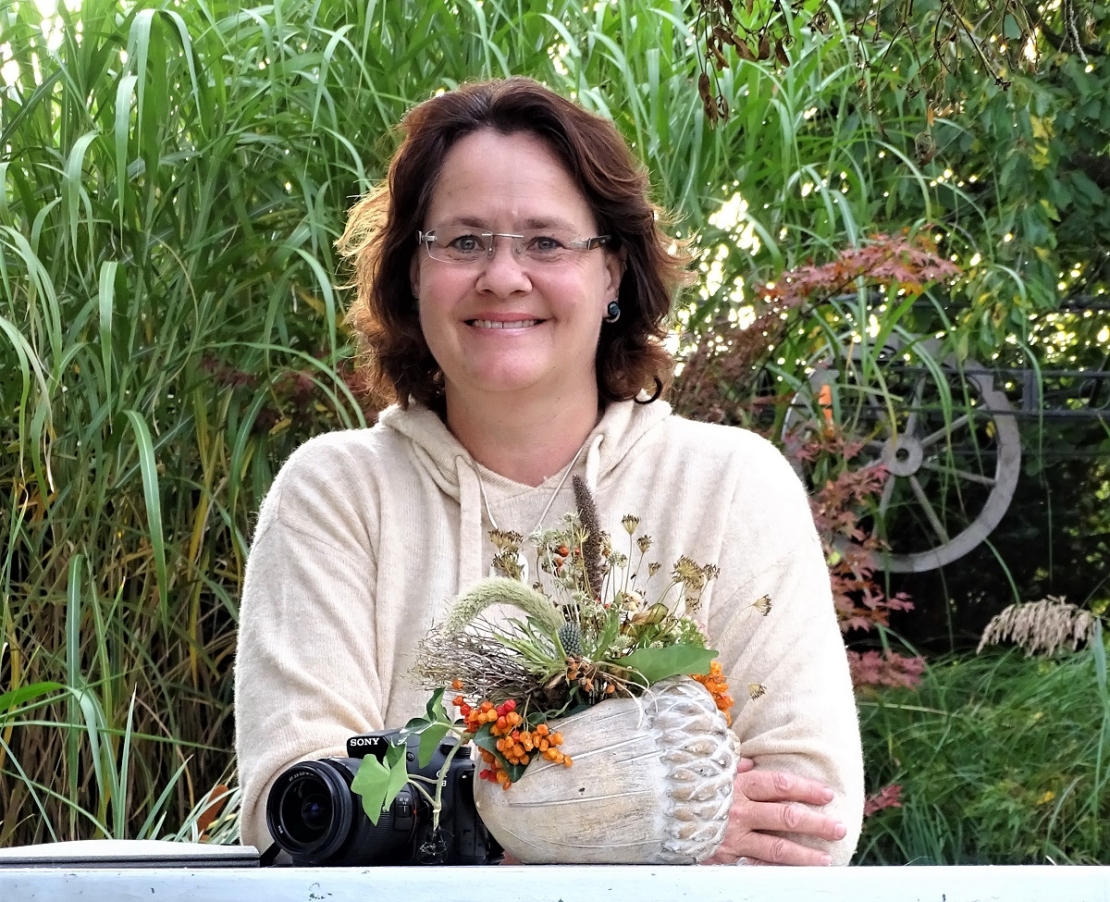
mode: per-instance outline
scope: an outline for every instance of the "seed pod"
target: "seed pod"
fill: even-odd
[[[786,53],[784,43],[781,39],[775,41],[774,48],[776,57],[779,63],[784,66],[788,66],[790,63],[789,57]]]

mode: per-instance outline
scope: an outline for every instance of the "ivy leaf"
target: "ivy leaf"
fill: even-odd
[[[450,731],[451,726],[448,722],[430,724],[421,734],[418,751],[418,763],[421,768],[427,767],[434,755],[439,744],[446,734]]]
[[[434,725],[444,725],[450,728],[451,722],[447,717],[442,701],[445,691],[441,688],[434,692],[427,702],[425,716],[411,719],[399,732],[398,736],[399,740],[405,740],[412,735],[422,733]]]
[[[441,721],[445,720],[446,716],[442,701],[446,690],[441,687],[434,692],[430,697],[426,705],[426,716],[429,720],[436,721]]]
[[[361,797],[363,809],[372,824],[376,826],[384,809],[391,804],[408,780],[406,747],[389,745],[384,762],[372,754],[364,757],[358,771],[352,781],[351,790]]]
[[[674,645],[662,648],[645,648],[639,649],[621,660],[620,665],[634,671],[635,679],[646,687],[669,677],[686,674],[705,674],[709,672],[711,662],[718,656],[716,650],[687,645]]]

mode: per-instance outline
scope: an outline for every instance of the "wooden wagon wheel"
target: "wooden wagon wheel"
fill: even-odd
[[[808,386],[799,392],[783,427],[791,432],[806,424],[834,420],[851,436],[863,442],[863,466],[883,465],[889,473],[874,513],[878,533],[890,547],[882,565],[891,572],[921,572],[947,565],[975,548],[995,529],[1009,507],[1021,472],[1021,442],[1013,410],[1003,392],[995,388],[992,375],[971,359],[960,365],[954,355],[938,358],[940,343],[934,340],[902,341],[892,337],[881,349],[859,348],[827,358],[813,370]]]

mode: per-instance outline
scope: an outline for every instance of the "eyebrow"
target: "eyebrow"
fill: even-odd
[[[547,217],[530,217],[515,229],[531,230],[555,228],[573,232],[578,231],[577,227],[564,220]],[[487,231],[493,231],[489,224],[478,217],[468,216],[459,216],[440,223],[439,227],[452,226],[463,226],[477,228]]]

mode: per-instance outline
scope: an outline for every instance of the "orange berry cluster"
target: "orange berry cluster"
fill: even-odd
[[[551,730],[545,722],[531,727],[523,716],[516,711],[517,703],[511,698],[499,706],[486,699],[476,706],[469,705],[461,694],[455,697],[454,702],[464,720],[466,732],[474,734],[485,724],[490,724],[490,732],[497,739],[496,748],[509,764],[525,766],[539,754],[548,761],[570,767],[573,760],[557,748],[563,743],[562,734]],[[482,760],[488,766],[479,772],[479,778],[500,784],[506,791],[511,785],[511,780],[498,757],[486,749],[479,749]]]
[[[499,736],[496,746],[498,750],[510,764],[527,765],[533,756],[539,754],[547,760],[562,764],[569,767],[573,761],[556,747],[564,742],[561,734],[551,730],[546,723],[540,723],[533,730],[526,729],[512,729],[507,734],[500,732],[497,725],[490,730],[495,736]]]
[[[718,659],[711,662],[709,674],[692,675],[694,679],[703,685],[713,698],[718,709],[724,714],[727,724],[731,726],[731,717],[730,710],[733,704],[733,699],[728,693],[727,681],[723,674],[722,667]]]
[[[490,724],[492,729],[499,725],[503,728],[509,724],[508,715],[512,715],[514,721],[519,722],[522,718],[515,712],[516,702],[512,699],[502,705],[495,706],[491,701],[486,700],[477,705],[472,706],[467,703],[464,697],[460,694],[455,697],[453,701],[464,720],[466,732],[474,734],[485,724]]]

